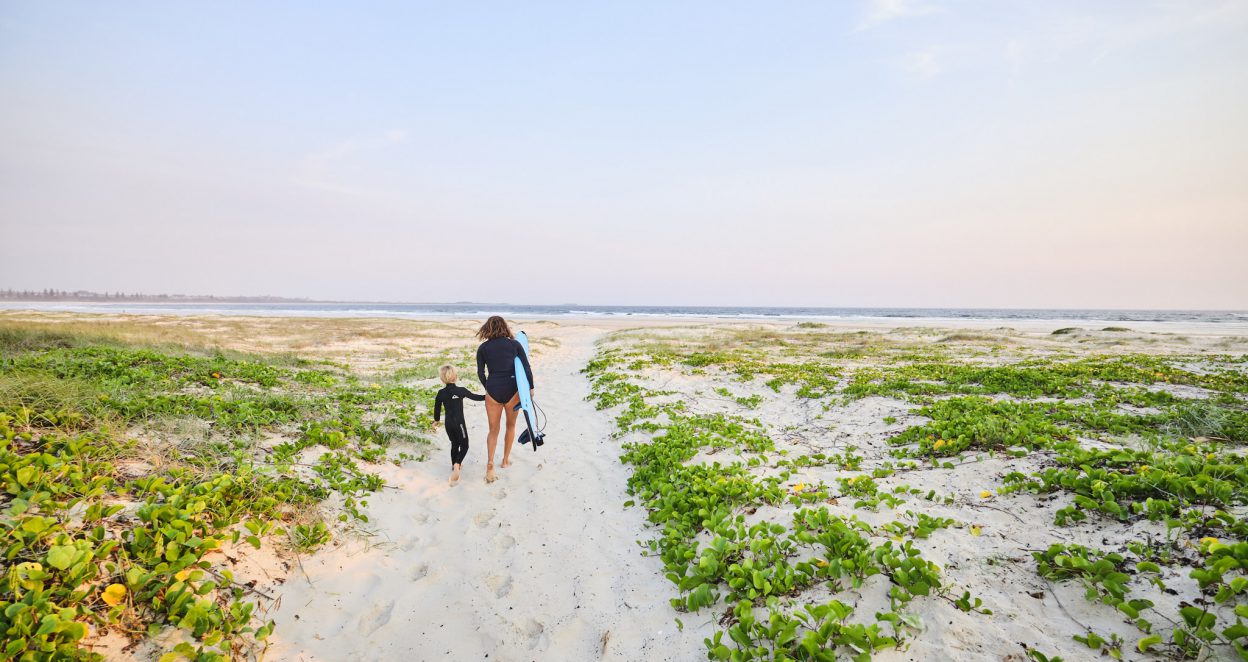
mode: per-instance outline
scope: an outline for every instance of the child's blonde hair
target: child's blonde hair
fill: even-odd
[[[442,383],[447,384],[451,384],[456,382],[458,378],[458,371],[454,366],[447,364],[449,365],[442,365],[439,369],[439,377]]]

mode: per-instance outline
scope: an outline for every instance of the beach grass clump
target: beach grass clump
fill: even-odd
[[[261,650],[274,625],[257,617],[258,590],[233,573],[225,552],[240,547],[311,550],[330,541],[334,530],[312,512],[329,495],[341,495],[341,520],[365,519],[366,497],[384,484],[367,466],[386,459],[401,430],[428,424],[428,391],[390,381],[368,383],[342,367],[269,356],[132,345],[115,339],[0,325],[0,484],[5,489],[0,531],[4,568],[0,582],[0,659],[100,659],[84,643],[111,631],[138,640],[170,627],[181,632],[167,659],[232,660]],[[292,438],[266,450],[257,444],[261,433]]]
[[[627,485],[632,499],[624,505],[643,505],[657,534],[645,546],[663,560],[667,577],[680,593],[671,602],[676,612],[695,612],[727,605],[719,630],[705,640],[710,659],[823,659],[825,652],[867,659],[875,651],[895,646],[921,626],[905,609],[911,601],[939,596],[962,611],[988,613],[967,591],[957,598],[935,564],[925,559],[913,541],[954,524],[953,520],[909,512],[906,518],[876,528],[859,519],[835,514],[819,504],[851,496],[864,510],[898,506],[909,489],[882,490],[871,475],[857,474],[841,479],[839,496],[830,494],[827,484],[787,484],[796,469],[831,464],[855,470],[862,460],[849,449],[842,454],[818,454],[766,458],[777,450],[763,421],[725,414],[690,414],[682,401],[661,402],[665,394],[639,385],[624,371],[642,361],[634,354],[606,348],[584,368],[592,384],[591,399],[599,409],[615,409],[618,435],[641,435],[643,439],[624,442],[622,460],[633,468]],[[839,599],[804,604],[796,610],[786,606],[816,585],[838,594],[862,588],[870,576],[887,577],[886,596],[891,609],[876,614],[874,623],[850,622],[853,608]],[[694,370],[736,361],[724,355],[699,354],[682,364]],[[780,510],[792,507],[788,523],[769,518],[751,523],[746,518],[762,509]],[[740,459],[727,462],[694,460],[699,454],[731,449]],[[829,374],[823,370],[803,371],[783,365],[765,367],[771,375]],[[763,472],[769,467],[781,470],[776,474]]]
[[[920,542],[959,527],[978,537],[984,528],[927,510],[965,505],[1034,518],[1024,507],[1049,505],[1054,533],[1085,525],[1111,527],[1118,548],[1063,543],[1034,553],[1035,571],[1048,582],[1083,582],[1088,599],[1111,610],[1140,633],[1131,643],[1127,631],[1080,630],[1072,639],[1095,653],[1120,658],[1133,642],[1138,653],[1186,660],[1248,649],[1248,570],[1237,552],[1248,538],[1248,455],[1248,376],[1242,356],[1134,352],[1126,345],[1110,355],[1053,348],[1054,341],[1016,337],[958,338],[936,333],[925,344],[904,334],[844,334],[802,329],[789,332],[711,332],[701,339],[678,335],[617,347],[604,349],[587,370],[599,408],[613,411],[632,473],[629,504],[645,506],[658,533],[646,548],[661,557],[680,595],[672,601],[678,613],[723,608],[719,629],[706,641],[712,659],[818,659],[829,654],[865,659],[881,648],[901,646],[918,631],[908,604],[930,598],[968,613],[987,613],[986,605],[952,585],[924,556]],[[836,428],[842,411],[869,397],[879,398],[863,410],[887,412],[881,438],[893,461],[854,452],[863,445],[854,437],[844,451],[821,447],[811,431]],[[1026,469],[1002,471],[1002,484],[938,497],[928,476],[927,500],[911,498],[924,492],[896,482],[902,474],[949,471],[989,458]],[[724,399],[712,406],[646,385],[673,383],[660,375],[673,371],[712,385]],[[890,610],[866,620],[851,607],[872,576],[886,576]],[[726,386],[744,382],[773,390],[744,418],[739,410],[709,415],[698,410],[740,403]],[[746,442],[773,436],[771,418],[805,411],[807,422],[783,425],[787,445]],[[870,525],[845,511],[885,516],[905,505],[907,517]],[[827,587],[832,600],[807,598],[813,586]],[[822,413],[809,419],[809,400],[822,400]],[[910,425],[894,427],[903,412],[912,416]],[[1047,658],[1029,644],[1031,659]],[[727,449],[736,459],[718,461]]]

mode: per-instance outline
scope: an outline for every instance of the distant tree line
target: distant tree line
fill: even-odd
[[[153,294],[114,292],[95,292],[82,290],[70,291],[47,288],[41,290],[24,290],[6,289],[0,290],[0,300],[19,301],[81,301],[104,302],[122,301],[143,302],[156,302],[169,301],[184,302],[207,301],[230,302],[276,302],[307,301],[307,299],[296,299],[268,296],[233,296],[221,297],[209,295]]]

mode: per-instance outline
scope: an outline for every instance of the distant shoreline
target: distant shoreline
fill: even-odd
[[[289,303],[253,302],[214,302],[22,302],[0,301],[0,317],[16,317],[24,313],[191,317],[341,318],[364,318],[435,321],[478,320],[495,313],[519,321],[556,321],[612,328],[693,322],[711,324],[815,324],[845,329],[919,327],[985,329],[1002,328],[1046,332],[1070,326],[1092,332],[1110,332],[1121,329],[1170,333],[1197,333],[1227,335],[1248,335],[1248,311],[1135,311],[1035,309],[809,308],[614,306],[551,306],[492,304],[404,304],[308,302]]]

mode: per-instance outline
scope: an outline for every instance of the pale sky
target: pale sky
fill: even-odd
[[[1120,1],[877,0],[868,2],[437,2],[60,2],[0,0],[0,287],[294,296],[359,300],[614,304],[1248,309],[1248,0]]]

